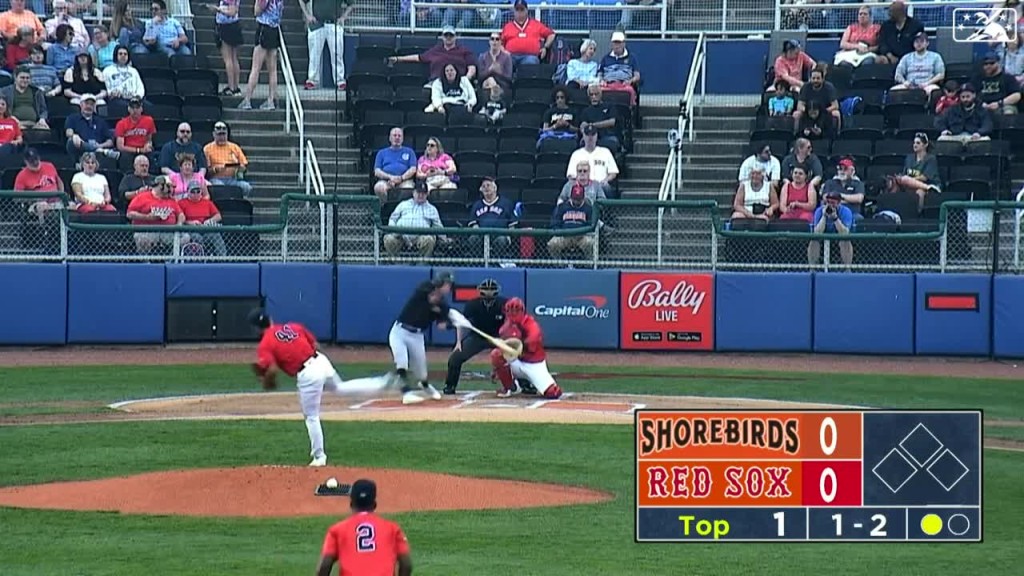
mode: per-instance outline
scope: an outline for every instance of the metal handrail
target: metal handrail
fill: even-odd
[[[306,147],[307,151],[306,158],[306,194],[316,196],[326,196],[325,186],[319,164],[312,141],[306,140]],[[329,253],[328,246],[328,238],[330,237],[327,232],[331,225],[328,221],[328,214],[324,202],[316,202],[319,209],[320,229],[320,245],[321,257],[325,257]]]
[[[279,27],[280,47],[278,51],[281,65],[281,71],[285,79],[286,107],[285,129],[286,133],[292,133],[292,121],[294,120],[298,133],[298,146],[299,160],[298,181],[301,183],[305,181],[306,175],[305,153],[304,110],[286,44],[283,28]]]

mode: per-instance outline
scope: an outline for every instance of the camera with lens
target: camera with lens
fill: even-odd
[[[825,207],[824,210],[826,217],[833,219],[837,217],[838,211],[836,206],[830,204]]]

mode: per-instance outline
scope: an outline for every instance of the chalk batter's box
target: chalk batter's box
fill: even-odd
[[[649,542],[982,542],[982,427],[983,413],[979,410],[770,410],[766,411],[714,410],[698,411],[645,409],[635,411],[636,489],[635,541]]]

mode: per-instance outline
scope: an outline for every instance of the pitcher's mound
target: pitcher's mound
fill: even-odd
[[[116,511],[121,513],[221,517],[253,517],[340,516],[348,511],[348,497],[315,496],[315,488],[332,476],[344,485],[361,478],[373,479],[378,485],[378,512],[385,513],[437,510],[473,510],[557,506],[592,503],[610,500],[611,496],[601,492],[569,486],[466,477],[406,470],[327,467],[316,468],[302,467],[264,466],[260,467],[179,470],[89,481],[41,484],[0,489],[0,506],[89,511]]]

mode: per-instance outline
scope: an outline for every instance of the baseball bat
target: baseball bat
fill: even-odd
[[[508,354],[513,355],[517,354],[517,351],[502,340],[494,337],[482,331],[470,324],[468,327],[474,332],[489,342],[497,348]]]

